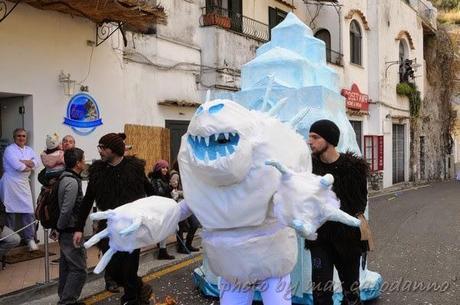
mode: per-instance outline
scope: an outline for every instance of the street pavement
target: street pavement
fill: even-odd
[[[380,273],[385,280],[381,297],[377,300],[367,303],[374,305],[390,304],[395,305],[460,305],[460,182],[448,181],[377,197],[370,199],[370,219],[376,242],[376,250],[369,255],[369,269]],[[166,296],[172,296],[180,305],[219,305],[218,300],[203,297],[194,287],[191,278],[192,270],[198,266],[200,262],[194,262],[178,270],[152,278],[149,282],[153,287],[155,294],[155,302],[161,303],[165,301]],[[116,295],[95,303],[99,305],[118,304],[120,296]]]
[[[369,255],[369,269],[380,273],[385,280],[381,297],[366,304],[373,305],[460,305],[460,181],[447,181],[376,197],[370,199],[370,221],[376,241],[376,250]],[[152,284],[155,296],[151,304],[165,304],[165,299],[168,295],[182,305],[219,305],[219,300],[203,297],[193,284],[191,275],[194,269],[199,266],[201,257],[196,257],[146,275],[143,279]],[[119,294],[112,295],[104,291],[84,300],[87,305],[100,305],[119,304]]]
[[[448,181],[433,184],[422,188],[374,198],[370,200],[370,218],[376,241],[376,251],[370,254],[369,268],[379,272],[383,277],[385,281],[381,298],[377,301],[369,304],[438,305],[460,305],[460,181]],[[429,285],[436,285],[438,290],[433,286],[422,288],[420,284]]]

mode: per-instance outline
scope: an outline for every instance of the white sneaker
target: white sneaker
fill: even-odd
[[[29,240],[28,243],[29,251],[31,251],[29,252],[36,251],[39,249],[37,245],[34,240]]]

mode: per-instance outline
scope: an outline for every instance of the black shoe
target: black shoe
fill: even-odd
[[[181,245],[177,247],[177,252],[183,254],[189,254],[189,250],[188,252],[187,250],[181,243]]]
[[[110,292],[115,293],[119,293],[120,291],[120,289],[116,283],[112,282],[108,283],[106,283],[106,287],[105,289]]]
[[[173,255],[169,255],[166,248],[161,248],[159,249],[158,258],[160,260],[172,260],[176,258]]]
[[[198,252],[201,250],[198,248],[193,247],[190,243],[190,245],[186,245],[187,249],[191,252]]]

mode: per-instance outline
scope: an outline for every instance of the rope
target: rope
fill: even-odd
[[[1,238],[0,241],[0,242],[6,239],[11,236],[16,234],[22,231],[28,227],[34,225],[38,223],[38,220],[36,220],[31,223],[30,223],[16,231],[11,233],[6,236]]]
[[[177,236],[180,242],[190,257],[192,254],[192,253],[188,248],[185,243],[184,244],[183,237],[182,239],[176,231],[176,236]],[[201,272],[204,278],[205,279],[206,279],[206,275],[203,269],[202,268],[201,264],[198,268]]]

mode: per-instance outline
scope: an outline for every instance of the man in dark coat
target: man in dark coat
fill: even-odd
[[[340,279],[344,296],[342,304],[353,305],[361,304],[359,292],[359,281],[360,259],[363,252],[367,251],[367,242],[361,240],[361,234],[360,229],[329,220],[317,230],[318,236],[317,241],[306,241],[306,247],[311,251],[312,265],[313,299],[315,305],[333,305],[333,298],[333,267],[337,269]],[[363,159],[349,152],[340,154],[336,149],[340,135],[339,128],[330,120],[320,120],[311,125],[309,136],[309,144],[312,151],[313,173],[319,175],[332,174],[334,178],[333,189],[341,203],[341,210],[360,219],[366,208],[367,202],[367,182],[368,166]]]
[[[103,136],[99,141],[98,149],[101,159],[93,163],[89,169],[89,180],[80,215],[79,230],[74,235],[75,244],[81,242],[83,229],[86,219],[95,200],[98,209],[102,211],[115,208],[153,194],[152,188],[144,172],[145,164],[143,160],[130,156],[124,156],[125,148],[124,138],[122,134],[110,133]],[[111,259],[105,271],[118,285],[124,287],[124,294],[121,299],[121,305],[133,305],[150,304],[149,300],[152,292],[151,286],[143,283],[138,274],[140,249],[136,249],[132,253],[126,252],[117,252]],[[105,253],[109,248],[107,238],[100,241],[98,246]],[[106,221],[100,221],[98,225],[98,232],[106,228]]]

